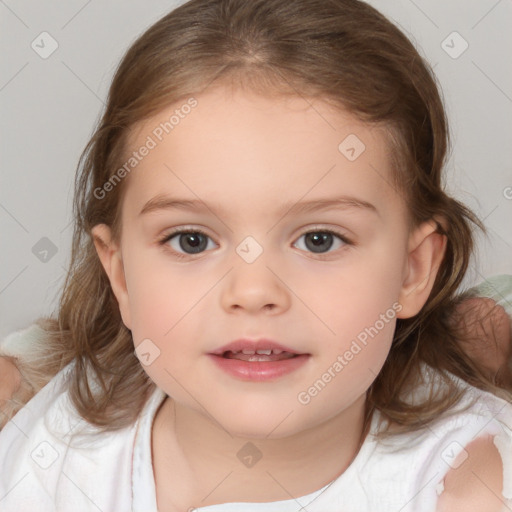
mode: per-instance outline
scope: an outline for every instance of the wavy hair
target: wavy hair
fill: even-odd
[[[355,0],[190,0],[163,17],[135,41],[120,62],[110,87],[106,107],[93,136],[80,158],[75,187],[72,255],[56,318],[44,320],[48,350],[56,356],[47,366],[48,377],[71,361],[75,361],[69,393],[83,418],[105,430],[119,429],[134,422],[154,386],[135,356],[131,332],[123,325],[118,305],[93,244],[91,229],[102,222],[111,227],[115,241],[120,239],[122,230],[120,214],[126,178],[101,199],[94,192],[112,178],[129,153],[130,129],[159,111],[217,84],[245,88],[264,94],[277,94],[319,98],[355,116],[364,123],[385,127],[393,166],[392,185],[401,192],[409,208],[411,228],[433,218],[447,241],[447,248],[431,294],[418,316],[398,321],[391,350],[382,370],[368,391],[366,425],[375,408],[402,429],[413,429],[426,423],[456,403],[460,396],[447,371],[479,388],[499,393],[495,383],[462,350],[456,330],[450,319],[457,301],[457,291],[468,267],[473,247],[473,228],[484,226],[467,207],[446,194],[441,180],[449,142],[447,122],[440,92],[432,70],[405,35],[391,22],[368,4]],[[406,400],[405,391],[418,382],[422,362],[438,370],[446,382],[447,392],[441,395],[432,393],[420,404],[412,405]]]

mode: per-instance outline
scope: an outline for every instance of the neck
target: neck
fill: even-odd
[[[309,494],[325,486],[344,472],[357,454],[367,431],[363,432],[365,397],[364,394],[348,408],[325,423],[284,438],[272,438],[250,439],[233,436],[204,414],[176,403],[170,398],[166,399],[157,414],[153,427],[153,459],[158,504],[161,511],[193,508],[231,502],[267,502],[285,500]],[[171,500],[175,507],[165,507]]]

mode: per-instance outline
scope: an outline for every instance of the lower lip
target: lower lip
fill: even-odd
[[[309,354],[298,355],[292,358],[276,361],[257,361],[251,362],[235,359],[230,359],[215,355],[209,354],[216,365],[227,373],[239,379],[247,381],[266,381],[276,379],[288,374],[296,370],[304,364],[309,359]]]

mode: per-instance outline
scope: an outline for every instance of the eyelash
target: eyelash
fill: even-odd
[[[158,244],[165,248],[164,246],[173,238],[178,235],[183,234],[191,233],[196,234],[196,233],[204,235],[206,237],[211,238],[206,232],[198,228],[187,228],[183,229],[177,229],[168,234],[166,234],[163,238],[159,240]],[[181,253],[169,248],[172,252],[174,257],[178,259],[183,259],[195,256],[191,254]]]
[[[199,228],[183,228],[181,229],[177,229],[167,234],[158,241],[159,245],[163,247],[173,238],[178,235],[190,233],[195,234],[200,234],[211,239],[211,237],[204,231]],[[304,232],[296,239],[298,240],[305,235],[315,233],[325,233],[333,235],[341,240],[345,246],[351,246],[356,245],[350,239],[338,232],[330,229],[315,228]],[[173,256],[179,259],[183,259],[193,257],[193,254],[181,253],[174,250],[170,249],[173,253]],[[316,253],[310,252],[310,254],[316,254],[316,257],[321,260],[331,253],[330,252],[324,253]]]

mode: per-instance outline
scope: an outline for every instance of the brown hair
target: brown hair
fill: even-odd
[[[462,351],[453,326],[448,320],[455,305],[456,292],[467,269],[473,246],[472,225],[484,227],[467,208],[444,193],[441,179],[448,145],[448,131],[443,105],[433,73],[406,36],[398,28],[368,4],[357,0],[190,0],[154,24],[129,49],[119,65],[110,89],[106,109],[93,137],[81,157],[76,182],[74,207],[75,221],[71,262],[60,303],[58,318],[46,324],[50,349],[59,355],[49,374],[74,359],[71,386],[71,397],[82,417],[109,431],[133,423],[154,386],[136,358],[130,331],[123,324],[117,303],[91,239],[91,227],[104,222],[112,228],[115,240],[121,236],[120,210],[126,178],[101,199],[93,193],[116,173],[128,148],[130,129],[168,106],[217,84],[247,87],[258,92],[297,95],[325,100],[366,122],[385,127],[389,142],[394,171],[392,186],[401,192],[409,206],[411,227],[432,219],[437,220],[438,230],[447,237],[447,249],[430,296],[420,313],[411,319],[398,321],[390,354],[367,395],[367,421],[375,408],[386,417],[407,430],[422,425],[457,402],[460,395],[445,372],[449,372],[480,388],[498,392],[493,384]],[[447,392],[441,396],[431,395],[426,401],[413,407],[404,397],[404,391],[417,380],[422,361],[435,368],[446,378]],[[100,385],[99,391],[93,391],[92,383]]]

